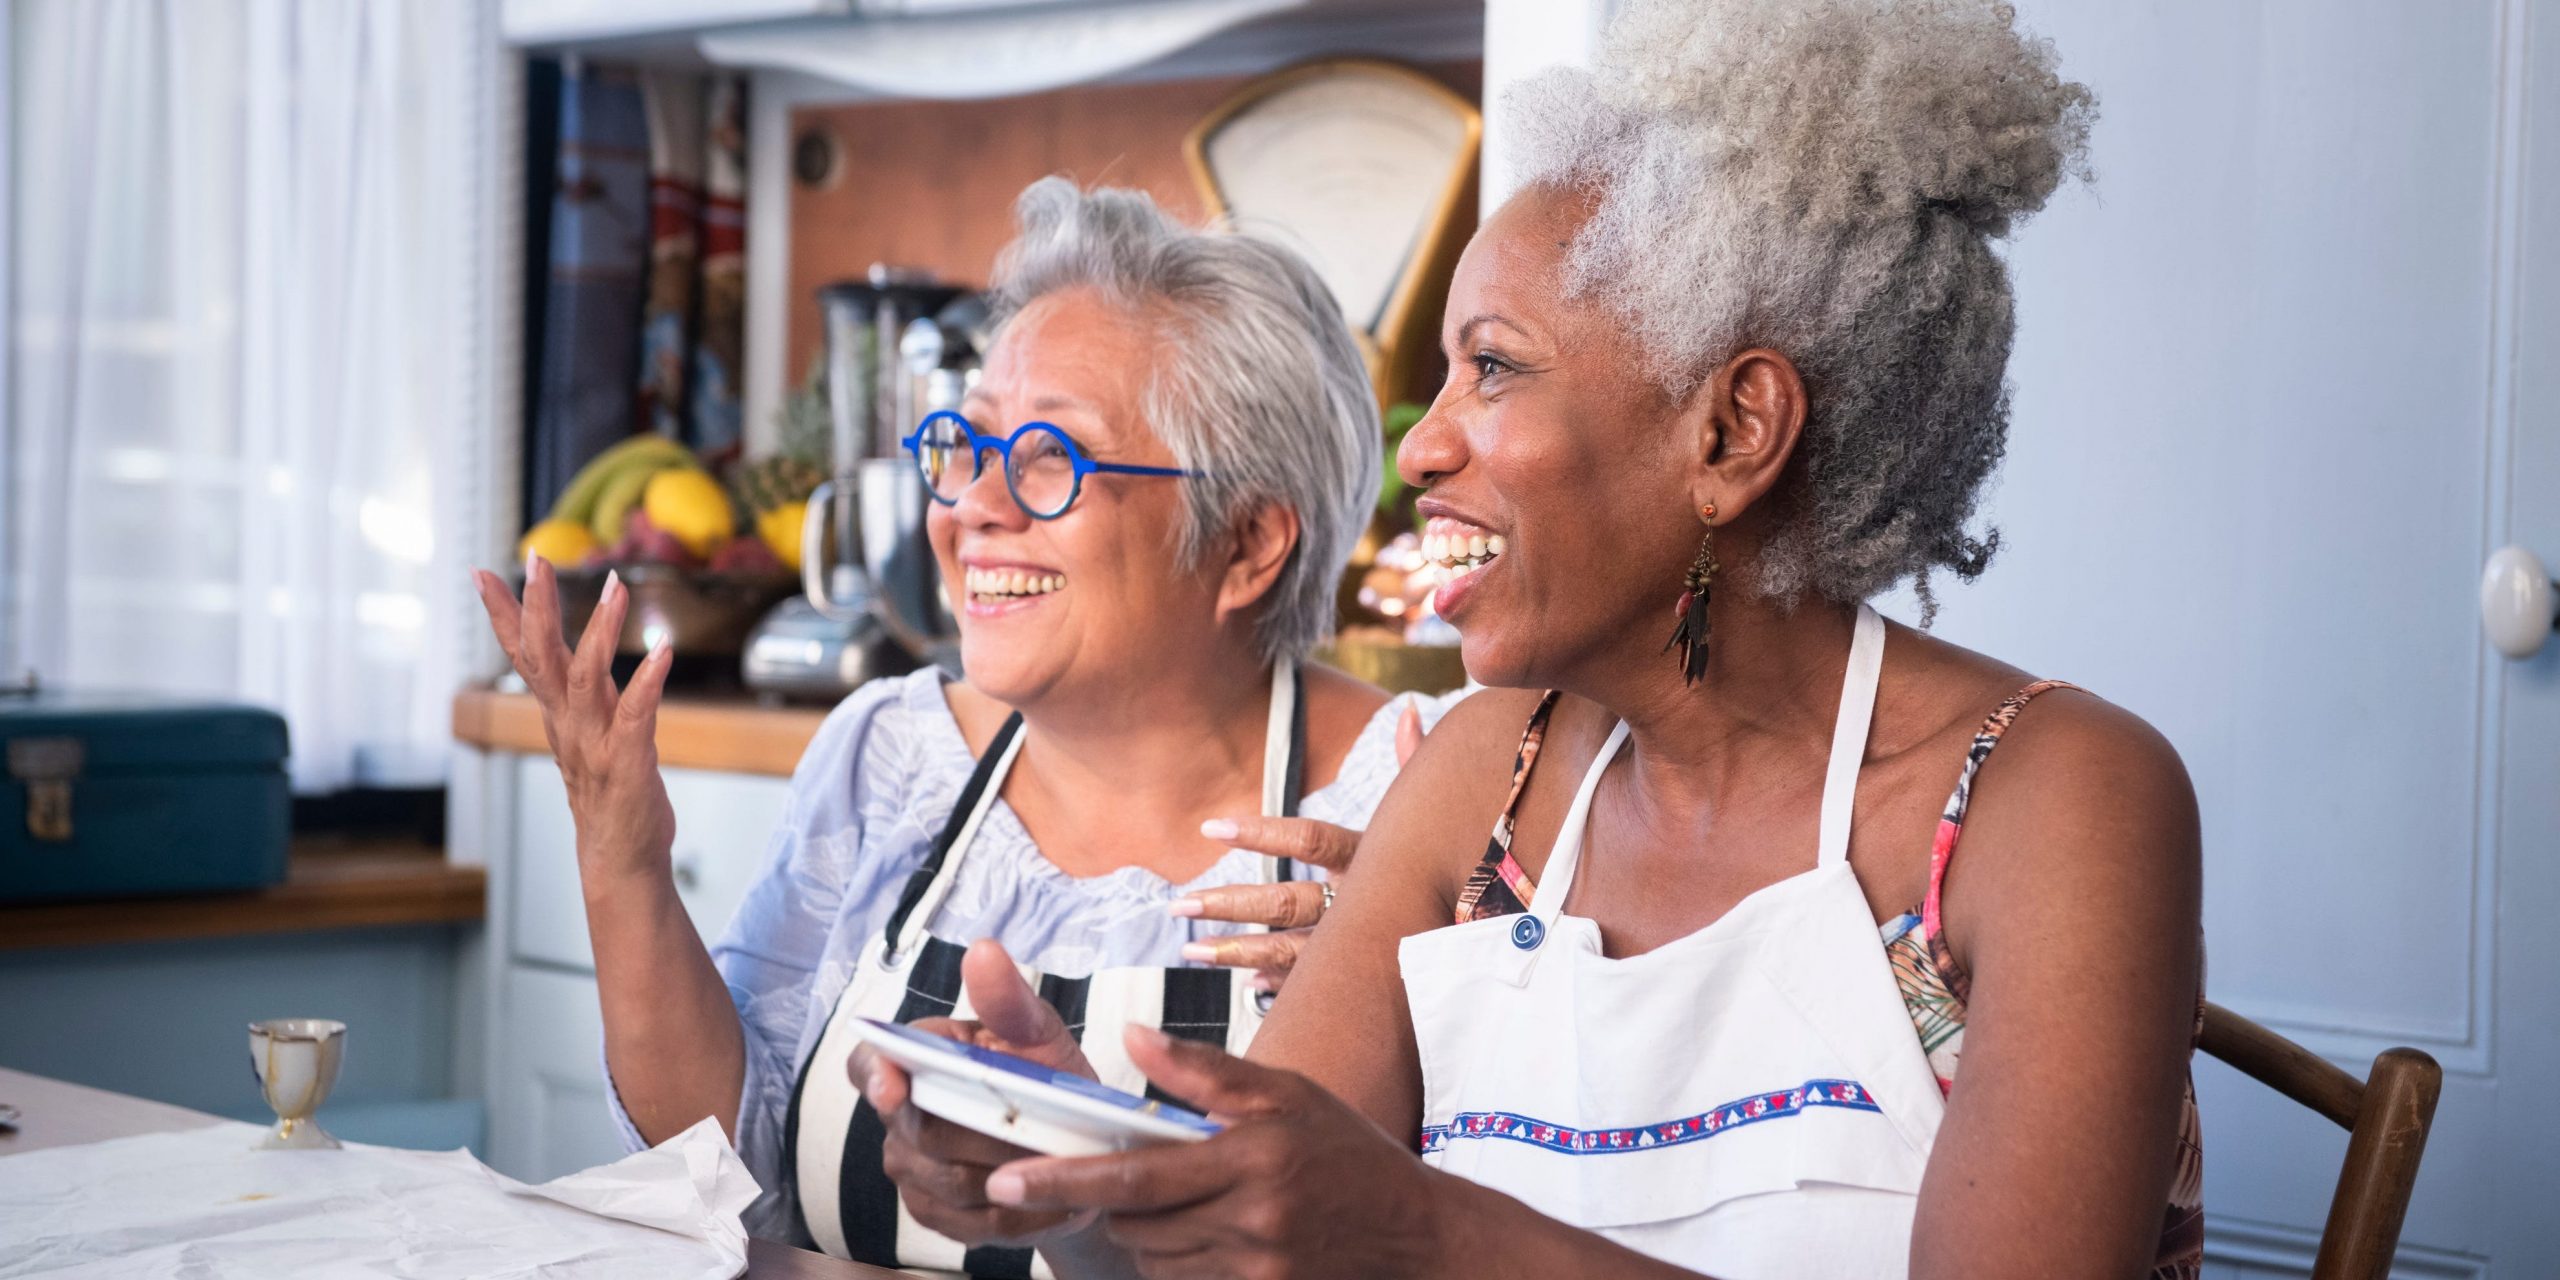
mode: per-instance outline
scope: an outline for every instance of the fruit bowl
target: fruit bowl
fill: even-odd
[[[791,574],[722,571],[649,563],[556,569],[565,640],[574,648],[600,598],[609,572],[618,572],[631,598],[616,648],[620,654],[643,654],[663,635],[681,657],[734,657],[743,652],[746,635],[773,605],[798,590],[798,579]]]

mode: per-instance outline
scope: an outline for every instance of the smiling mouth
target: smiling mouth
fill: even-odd
[[[964,571],[964,587],[971,602],[989,604],[1053,594],[1067,585],[1063,575],[1020,570],[971,568]]]
[[[1480,570],[1501,556],[1508,547],[1504,536],[1448,517],[1434,517],[1427,523],[1422,540],[1423,555],[1427,563],[1448,572],[1454,579]]]

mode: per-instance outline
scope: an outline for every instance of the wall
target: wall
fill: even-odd
[[[825,283],[859,277],[875,262],[922,268],[957,281],[983,285],[998,250],[1013,236],[1012,202],[1023,187],[1043,176],[1060,173],[1087,185],[1128,186],[1147,191],[1176,216],[1194,223],[1205,221],[1208,210],[1183,159],[1182,145],[1191,128],[1252,78],[1243,75],[1122,85],[1096,85],[988,101],[864,103],[806,107],[792,113],[792,137],[816,128],[830,131],[844,146],[837,180],[822,189],[791,187],[786,370],[795,381],[808,369],[821,340],[813,292]],[[1480,72],[1473,63],[1438,63],[1424,69],[1471,100],[1479,93]]]

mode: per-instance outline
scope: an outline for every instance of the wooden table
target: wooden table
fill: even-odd
[[[180,1131],[220,1122],[220,1118],[201,1112],[0,1068],[0,1102],[17,1107],[21,1114],[15,1134],[0,1132],[0,1157],[44,1149],[154,1133]],[[817,1253],[750,1238],[746,1275],[753,1280],[908,1280],[903,1273],[827,1257]]]

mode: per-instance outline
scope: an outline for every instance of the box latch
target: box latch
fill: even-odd
[[[7,743],[7,766],[10,777],[26,788],[25,822],[29,835],[38,842],[65,843],[73,838],[72,786],[84,767],[85,745],[77,738],[21,738]]]

